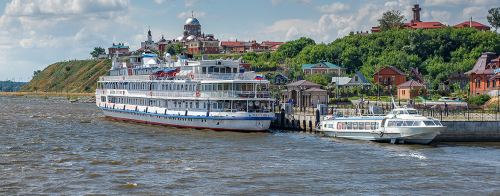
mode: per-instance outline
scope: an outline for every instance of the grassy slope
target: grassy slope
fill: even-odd
[[[83,93],[94,92],[96,88],[96,84],[99,76],[107,74],[109,73],[105,71],[111,68],[112,60],[108,59],[104,60],[78,60],[55,63],[47,67],[40,73],[32,79],[29,83],[22,87],[19,91],[24,92],[34,92],[38,86],[38,92],[58,92]],[[66,70],[68,66],[69,71]]]

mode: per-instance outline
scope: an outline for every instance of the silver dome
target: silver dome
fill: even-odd
[[[188,18],[185,24],[186,25],[200,25],[199,21],[195,18],[193,17],[189,17],[191,18]]]
[[[191,35],[187,37],[187,38],[185,39],[189,41],[194,39],[197,37],[195,35]]]

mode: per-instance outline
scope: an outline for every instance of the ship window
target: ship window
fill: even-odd
[[[396,126],[402,126],[403,125],[403,121],[396,121]]]
[[[358,129],[358,122],[353,122],[352,129],[354,130]]]
[[[376,122],[371,122],[371,130],[375,130],[376,128]]]
[[[333,124],[328,124],[328,128],[333,128]]]
[[[360,130],[364,130],[365,128],[365,123],[363,122],[359,122],[359,128]]]
[[[387,127],[392,127],[396,126],[396,125],[395,121],[388,121]]]
[[[408,114],[418,114],[417,110],[407,110],[408,112]]]
[[[345,123],[347,124],[347,129],[352,129],[352,123],[350,122]]]
[[[342,124],[342,129],[346,129],[346,122],[345,122],[343,123]]]
[[[413,126],[422,126],[422,121],[414,121]]]
[[[438,120],[434,120],[434,123],[438,126],[442,126],[442,125]]]
[[[435,125],[433,121],[423,121],[426,126],[435,126]]]

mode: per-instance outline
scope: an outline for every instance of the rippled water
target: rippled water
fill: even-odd
[[[106,119],[94,104],[76,104],[18,100],[0,98],[0,194],[10,195],[15,194],[128,194],[151,195],[165,194],[212,195],[225,194],[270,195],[298,194],[302,195],[333,194],[420,194],[427,195],[446,194],[475,195],[500,193],[500,143],[450,143],[433,146],[419,145],[395,145],[361,141],[327,138],[314,134],[291,132],[246,133],[172,128],[168,127],[124,122]]]

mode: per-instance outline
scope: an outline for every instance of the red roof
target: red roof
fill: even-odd
[[[413,87],[422,86],[426,86],[412,79],[411,80],[404,83],[398,86],[399,87]]]
[[[281,45],[275,45],[271,47],[270,46],[269,50],[277,50],[277,48]]]
[[[383,70],[385,69],[383,68],[387,68],[386,67],[391,69],[400,75],[406,75],[404,76],[408,75],[398,69],[392,66],[386,66],[384,67],[383,67],[378,71],[373,74],[374,75],[375,75],[379,72]]]
[[[481,29],[490,30],[490,27],[474,21],[472,21],[472,27],[481,28]],[[470,21],[467,21],[462,23],[452,26],[456,28],[463,27],[470,27]]]
[[[419,28],[428,29],[442,28],[445,26],[442,23],[438,22],[423,22],[415,21],[412,23],[404,23],[405,28],[411,28],[415,29]]]
[[[272,42],[266,41],[268,42],[262,42],[262,44],[269,45],[269,46],[280,45],[284,43],[285,42]]]
[[[230,41],[221,41],[221,46],[234,46],[242,43],[246,43],[244,42]]]
[[[289,86],[309,86],[313,87],[315,86],[320,87],[323,85],[315,83],[305,80],[301,80],[287,85],[286,84],[287,88]]]

